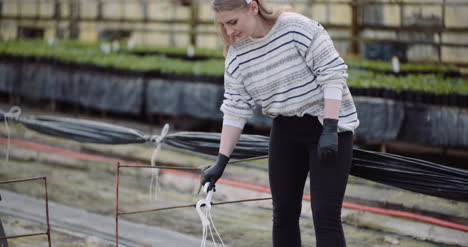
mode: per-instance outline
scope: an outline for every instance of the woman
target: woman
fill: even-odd
[[[317,246],[346,246],[341,221],[341,208],[352,158],[352,139],[354,130],[359,124],[353,100],[346,84],[347,74],[347,67],[335,49],[329,36],[322,26],[317,22],[297,13],[286,12],[279,9],[271,10],[266,6],[264,0],[214,0],[212,6],[215,12],[215,18],[225,43],[225,99],[221,107],[224,117],[219,153],[216,164],[205,171],[202,183],[210,182],[210,189],[214,188],[215,183],[221,176],[247,119],[251,117],[256,104],[261,105],[263,113],[273,118],[269,148],[269,178],[273,201],[273,246],[290,247],[301,246],[299,219],[304,186],[308,174],[310,171],[310,191]]]

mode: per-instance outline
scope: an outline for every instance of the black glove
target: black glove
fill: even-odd
[[[216,181],[221,177],[227,164],[228,163],[230,158],[220,153],[219,153],[215,164],[206,170],[204,171],[203,178],[202,183],[201,181],[202,186],[207,182],[211,183],[210,184],[207,191],[214,189]]]
[[[318,146],[318,156],[320,160],[325,160],[334,159],[338,150],[338,136],[337,132],[338,124],[338,119],[328,119],[328,118],[323,120],[323,128],[322,133],[319,139]]]

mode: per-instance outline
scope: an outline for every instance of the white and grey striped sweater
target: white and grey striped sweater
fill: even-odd
[[[348,76],[346,72],[347,67],[334,47],[333,43],[325,29],[317,22],[297,13],[284,12],[278,19],[268,34],[260,39],[248,38],[234,43],[227,53],[225,65],[225,99],[220,109],[226,116],[244,119],[250,118],[253,114],[253,109],[257,103],[262,107],[263,114],[273,117],[280,115],[285,116],[302,116],[306,114],[319,117],[322,122],[324,113],[324,88],[336,88],[341,90],[342,98],[339,116],[339,132],[346,131],[353,131],[359,124],[354,103],[346,82]]]

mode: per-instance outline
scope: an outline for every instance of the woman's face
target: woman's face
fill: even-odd
[[[215,13],[215,21],[225,28],[227,34],[235,41],[244,39],[250,36],[254,33],[256,25],[256,21],[255,16],[257,15],[258,11],[255,4],[251,3],[247,8],[231,10],[221,11]]]

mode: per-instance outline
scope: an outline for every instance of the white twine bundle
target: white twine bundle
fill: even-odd
[[[169,130],[169,124],[165,124],[163,128],[160,136],[155,136],[151,137],[151,142],[154,142],[156,146],[151,158],[151,167],[155,167],[156,158],[160,150],[161,145]],[[152,171],[151,170],[150,190],[149,192],[150,200],[157,200],[157,194],[159,190],[160,192],[159,173],[160,169],[158,168],[154,168],[156,169],[151,169]]]
[[[17,106],[12,106],[8,112],[4,114],[4,121],[7,132],[7,143],[6,158],[6,162],[10,161],[9,160],[10,146],[10,131],[8,123],[9,120],[18,121],[19,117],[21,114],[21,108]]]
[[[220,235],[215,226],[212,218],[211,211],[211,202],[213,194],[213,190],[207,191],[207,189],[209,185],[209,183],[205,183],[204,188],[203,187],[204,192],[208,192],[206,198],[204,199],[199,200],[196,204],[196,209],[202,223],[202,239],[200,247],[205,247],[208,235],[208,231],[210,234],[212,239],[215,246],[216,247],[217,246],[213,233],[212,229],[214,230],[223,247],[225,247],[224,243],[220,236]],[[201,209],[202,206],[205,206],[204,210]]]

